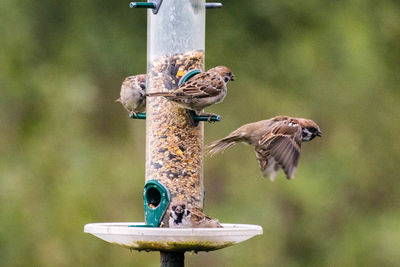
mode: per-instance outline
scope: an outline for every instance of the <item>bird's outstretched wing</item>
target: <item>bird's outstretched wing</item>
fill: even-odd
[[[301,126],[296,122],[292,120],[284,120],[276,122],[276,125],[268,131],[260,138],[258,146],[256,146],[256,153],[260,166],[261,171],[263,172],[264,176],[271,174],[271,181],[275,178],[277,171],[282,167],[288,179],[293,178],[298,162],[300,156],[302,132]]]

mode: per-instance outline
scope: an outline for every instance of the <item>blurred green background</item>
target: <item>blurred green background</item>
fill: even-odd
[[[400,140],[400,2],[392,0],[317,1],[279,0],[263,0],[243,1],[224,1],[224,9],[207,11],[206,50],[206,68],[222,64],[231,67],[237,77],[224,102],[207,110],[223,115],[223,122],[205,126],[205,142],[209,143],[245,123],[268,118],[281,114],[311,118],[321,126],[324,136],[304,145],[295,180],[287,181],[282,172],[274,183],[262,178],[252,148],[239,145],[216,157],[205,160],[206,212],[224,222],[258,224],[264,228],[264,234],[241,244],[211,253],[186,254],[186,264],[192,266],[400,266],[400,185],[399,178]],[[146,72],[146,11],[129,9],[126,1],[87,0],[83,1],[23,0],[1,0],[0,5],[0,266],[159,266],[158,253],[134,252],[109,244],[83,232],[85,223],[119,221],[143,221],[142,193],[144,182],[145,148],[145,122],[130,120],[125,110],[114,101],[119,95],[120,85],[125,76]]]

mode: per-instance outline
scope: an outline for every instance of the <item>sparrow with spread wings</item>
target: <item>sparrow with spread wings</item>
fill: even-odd
[[[145,110],[146,106],[146,74],[141,74],[139,75],[127,76],[122,84],[120,92],[120,97],[115,101],[121,103],[127,111],[136,116],[137,113]]]
[[[242,142],[254,146],[259,165],[264,177],[270,176],[271,182],[275,179],[279,170],[282,168],[286,175],[287,179],[293,178],[298,164],[302,142],[310,141],[316,137],[322,135],[320,128],[315,122],[309,119],[288,117],[289,116],[278,116],[271,119],[246,124],[237,129],[225,137],[210,144],[208,148],[210,156],[232,146],[237,143]]]
[[[146,95],[151,97],[156,96],[162,96],[174,102],[183,108],[195,111],[199,115],[202,110],[210,105],[222,102],[226,96],[227,92],[227,83],[234,80],[234,76],[231,70],[224,66],[217,66],[205,72],[199,73],[178,87],[177,89],[170,92],[159,92],[149,93]]]

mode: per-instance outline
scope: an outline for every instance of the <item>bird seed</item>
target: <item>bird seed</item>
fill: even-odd
[[[183,200],[192,206],[201,209],[203,208],[203,196],[204,192],[203,183],[203,172],[202,168],[203,162],[203,124],[201,121],[196,127],[192,123],[188,111],[163,97],[147,97],[147,112],[146,136],[147,140],[146,169],[146,180],[156,179],[167,187],[171,196],[171,202],[175,200]],[[203,70],[204,62],[204,51],[193,51],[183,54],[177,54],[160,57],[154,60],[150,64],[147,79],[147,93],[160,92],[164,92],[177,89],[179,80],[189,71],[195,69]],[[164,227],[168,227],[168,211],[163,220]]]

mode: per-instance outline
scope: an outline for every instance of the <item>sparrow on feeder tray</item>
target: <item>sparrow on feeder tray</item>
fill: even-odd
[[[320,128],[315,122],[309,119],[288,117],[289,116],[278,116],[271,119],[246,124],[237,129],[224,138],[213,142],[208,147],[208,154],[213,155],[226,149],[240,142],[246,143],[255,147],[256,156],[264,177],[269,176],[272,182],[276,177],[278,172],[282,167],[286,175],[287,179],[293,178],[297,167],[301,148],[301,142],[310,141],[316,137],[322,135]]]
[[[116,102],[120,102],[126,110],[136,117],[138,112],[144,111],[146,106],[146,74],[141,74],[139,75],[135,75],[127,77],[122,84],[120,92],[120,98],[117,99]]]
[[[170,204],[169,219],[169,227],[172,228],[220,228],[222,227],[217,219],[212,218],[203,213],[203,211],[195,207],[191,207],[182,201],[175,201]]]
[[[234,80],[234,76],[231,70],[224,66],[217,66],[205,72],[199,73],[178,87],[177,89],[170,92],[161,92],[149,93],[146,95],[150,97],[157,96],[162,96],[174,102],[183,108],[195,111],[197,115],[208,115],[210,119],[214,114],[200,114],[203,109],[211,105],[222,102],[226,96],[227,92],[227,83]]]

